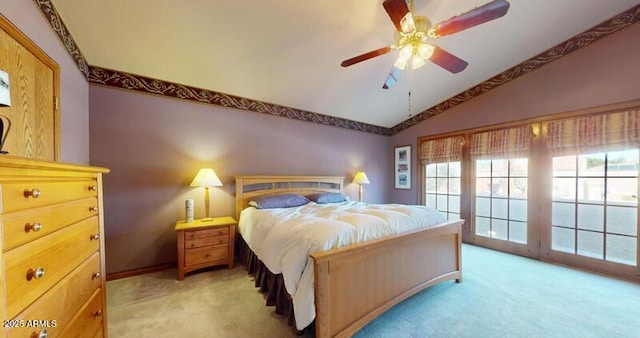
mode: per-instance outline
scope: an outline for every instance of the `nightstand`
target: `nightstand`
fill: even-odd
[[[193,222],[187,223],[183,221],[177,221],[175,228],[177,239],[178,261],[178,280],[183,280],[186,273],[202,268],[221,265],[227,265],[229,269],[233,269],[234,265],[234,250],[236,226],[237,222],[231,217],[220,217],[205,220],[201,219]]]

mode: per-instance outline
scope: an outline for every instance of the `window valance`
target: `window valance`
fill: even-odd
[[[428,140],[422,141],[420,147],[421,151],[420,158],[423,164],[461,161],[462,157],[462,148],[464,141],[464,136],[454,136],[456,137],[451,137]]]
[[[548,123],[546,143],[547,148],[552,155],[559,155],[577,153],[608,151],[627,147],[640,145],[640,109],[619,112],[553,121]]]
[[[528,125],[524,126],[512,128],[479,133],[471,135],[470,148],[470,154],[472,158],[493,157],[498,157],[509,158],[525,156],[529,154],[532,139],[534,135],[532,127]]]

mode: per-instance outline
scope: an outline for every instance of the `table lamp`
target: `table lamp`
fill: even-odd
[[[11,100],[9,80],[9,76],[7,72],[0,70],[0,107],[11,107]],[[7,154],[8,152],[2,150],[8,134],[11,127],[11,122],[7,116],[0,115],[0,154]]]
[[[210,211],[209,205],[210,203],[209,191],[209,187],[214,187],[223,185],[220,180],[217,176],[213,169],[209,168],[201,168],[189,186],[196,187],[205,187],[205,218],[202,220],[211,220],[209,211]]]
[[[365,172],[357,172],[354,178],[353,183],[355,183],[359,185],[359,201],[363,203],[363,185],[366,184],[370,184],[369,180]]]

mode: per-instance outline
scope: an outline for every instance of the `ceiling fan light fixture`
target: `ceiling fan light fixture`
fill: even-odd
[[[411,60],[412,62],[412,69],[417,69],[425,65],[424,59],[419,55],[415,54],[412,58]]]
[[[407,33],[413,32],[417,29],[416,28],[415,22],[411,13],[412,12],[409,12],[401,19],[400,23],[401,29],[402,27],[402,32]]]
[[[418,55],[423,59],[429,59],[433,54],[435,48],[431,45],[427,44],[420,44],[417,49]]]

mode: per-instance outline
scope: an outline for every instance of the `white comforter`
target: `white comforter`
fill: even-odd
[[[417,229],[433,227],[446,221],[445,217],[433,209],[421,206],[413,206],[394,204],[369,204],[350,201],[341,203],[323,204],[309,203],[302,206],[290,208],[264,209],[260,210],[250,207],[241,212],[239,223],[239,231],[250,248],[274,275],[282,273],[286,289],[292,297],[295,313],[296,324],[299,330],[310,324],[315,317],[313,286],[313,266],[310,254],[316,252],[372,240]]]

